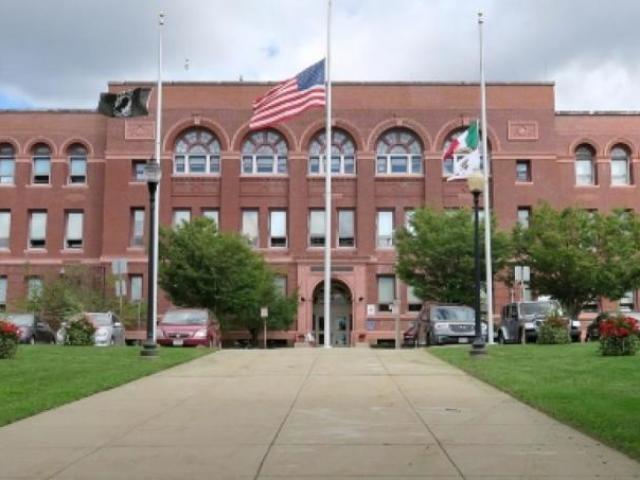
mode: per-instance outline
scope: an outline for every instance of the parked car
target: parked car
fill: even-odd
[[[28,343],[32,344],[39,343],[55,343],[55,333],[47,322],[41,320],[37,314],[31,313],[1,313],[0,319],[13,324],[18,327],[20,336],[19,343]]]
[[[205,309],[172,309],[166,312],[158,326],[157,333],[157,343],[166,346],[203,346],[214,347],[220,345],[220,331],[218,323]]]
[[[618,312],[610,311],[608,312],[602,312],[588,325],[587,330],[585,341],[598,341],[600,336],[600,323],[604,320],[617,316],[618,314],[622,314],[626,317],[630,317],[640,321],[640,312]]]
[[[515,343],[523,341],[523,337],[526,342],[535,342],[538,334],[539,328],[549,315],[555,312],[562,313],[559,303],[555,300],[544,300],[540,301],[526,301],[509,303],[503,307],[501,317],[501,323],[498,333],[498,343]],[[567,319],[569,333],[573,341],[580,341],[580,322],[577,320]]]
[[[434,303],[429,302],[424,304],[412,326],[403,333],[404,346],[429,345],[438,345],[448,343],[471,343],[475,337],[475,313],[472,308],[463,305]],[[482,334],[486,342],[487,330],[487,324],[482,322]]]
[[[71,318],[70,323],[76,319],[83,317],[90,321],[96,329],[94,336],[94,341],[96,346],[125,345],[125,330],[122,323],[115,313],[110,312],[85,312],[77,315]],[[64,322],[56,334],[56,342],[63,344],[66,337],[66,329],[69,322]]]

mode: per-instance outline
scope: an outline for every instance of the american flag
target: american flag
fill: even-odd
[[[325,105],[325,61],[324,59],[309,67],[294,77],[279,84],[257,99],[253,104],[253,114],[250,120],[250,129],[257,129],[278,123],[297,115],[312,107],[321,107]]]

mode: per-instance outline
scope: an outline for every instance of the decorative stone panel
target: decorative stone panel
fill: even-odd
[[[538,121],[508,121],[508,139],[512,141],[534,141],[539,139],[538,125]]]
[[[125,140],[151,140],[155,139],[155,122],[151,120],[125,120]]]

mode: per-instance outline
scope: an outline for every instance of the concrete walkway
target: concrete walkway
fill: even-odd
[[[223,351],[0,429],[0,479],[73,479],[319,479],[330,478],[387,479],[415,478],[432,479],[640,479],[640,464],[564,426],[421,351],[353,349],[284,349],[267,351]]]

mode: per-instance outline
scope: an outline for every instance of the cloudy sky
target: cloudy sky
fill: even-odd
[[[167,15],[164,38],[165,80],[183,81],[276,80],[288,77],[325,55],[326,0],[0,0],[0,108],[95,108],[99,92],[104,90],[108,81],[156,79],[157,12],[164,10]],[[486,73],[488,81],[556,81],[557,109],[590,110],[640,110],[640,94],[636,85],[640,72],[640,36],[637,32],[640,9],[639,0],[388,0],[333,0],[332,45],[333,79],[338,80],[478,81],[478,37],[476,12],[485,12]]]

